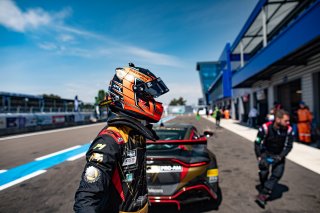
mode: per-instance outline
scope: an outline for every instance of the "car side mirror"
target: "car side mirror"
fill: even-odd
[[[208,138],[212,136],[213,136],[214,133],[211,131],[204,131],[203,136],[207,137]]]

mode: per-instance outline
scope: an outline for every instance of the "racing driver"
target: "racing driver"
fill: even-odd
[[[159,121],[163,112],[163,104],[154,100],[169,90],[160,78],[157,77],[148,70],[140,67],[136,67],[130,62],[129,67],[117,68],[114,76],[109,85],[107,98],[100,105],[106,105],[109,109],[108,121],[106,127],[103,128],[92,143],[86,155],[86,164],[82,174],[80,184],[75,196],[74,211],[90,213],[93,212],[109,212],[116,213],[135,212],[143,213],[148,212],[147,183],[146,178],[146,139],[152,140],[156,140],[157,137],[150,123],[154,123]]]

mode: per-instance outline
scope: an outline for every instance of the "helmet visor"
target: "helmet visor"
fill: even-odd
[[[168,92],[169,90],[162,80],[160,79],[162,78],[157,78],[153,80],[152,81],[139,84],[137,86],[138,91],[140,91],[144,93],[148,93],[150,95],[154,98],[156,98]]]

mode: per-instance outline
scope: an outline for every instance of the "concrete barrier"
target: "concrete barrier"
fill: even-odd
[[[37,131],[57,128],[77,125],[82,124],[87,124],[94,121],[94,117],[93,113],[89,112],[58,112],[56,113],[16,113],[0,114],[0,136]]]

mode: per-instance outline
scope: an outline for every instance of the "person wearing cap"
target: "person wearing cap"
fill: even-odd
[[[297,123],[298,129],[299,142],[310,143],[311,141],[311,131],[312,115],[310,111],[303,101],[300,101],[299,104],[299,109],[297,110],[298,120],[298,125]]]

